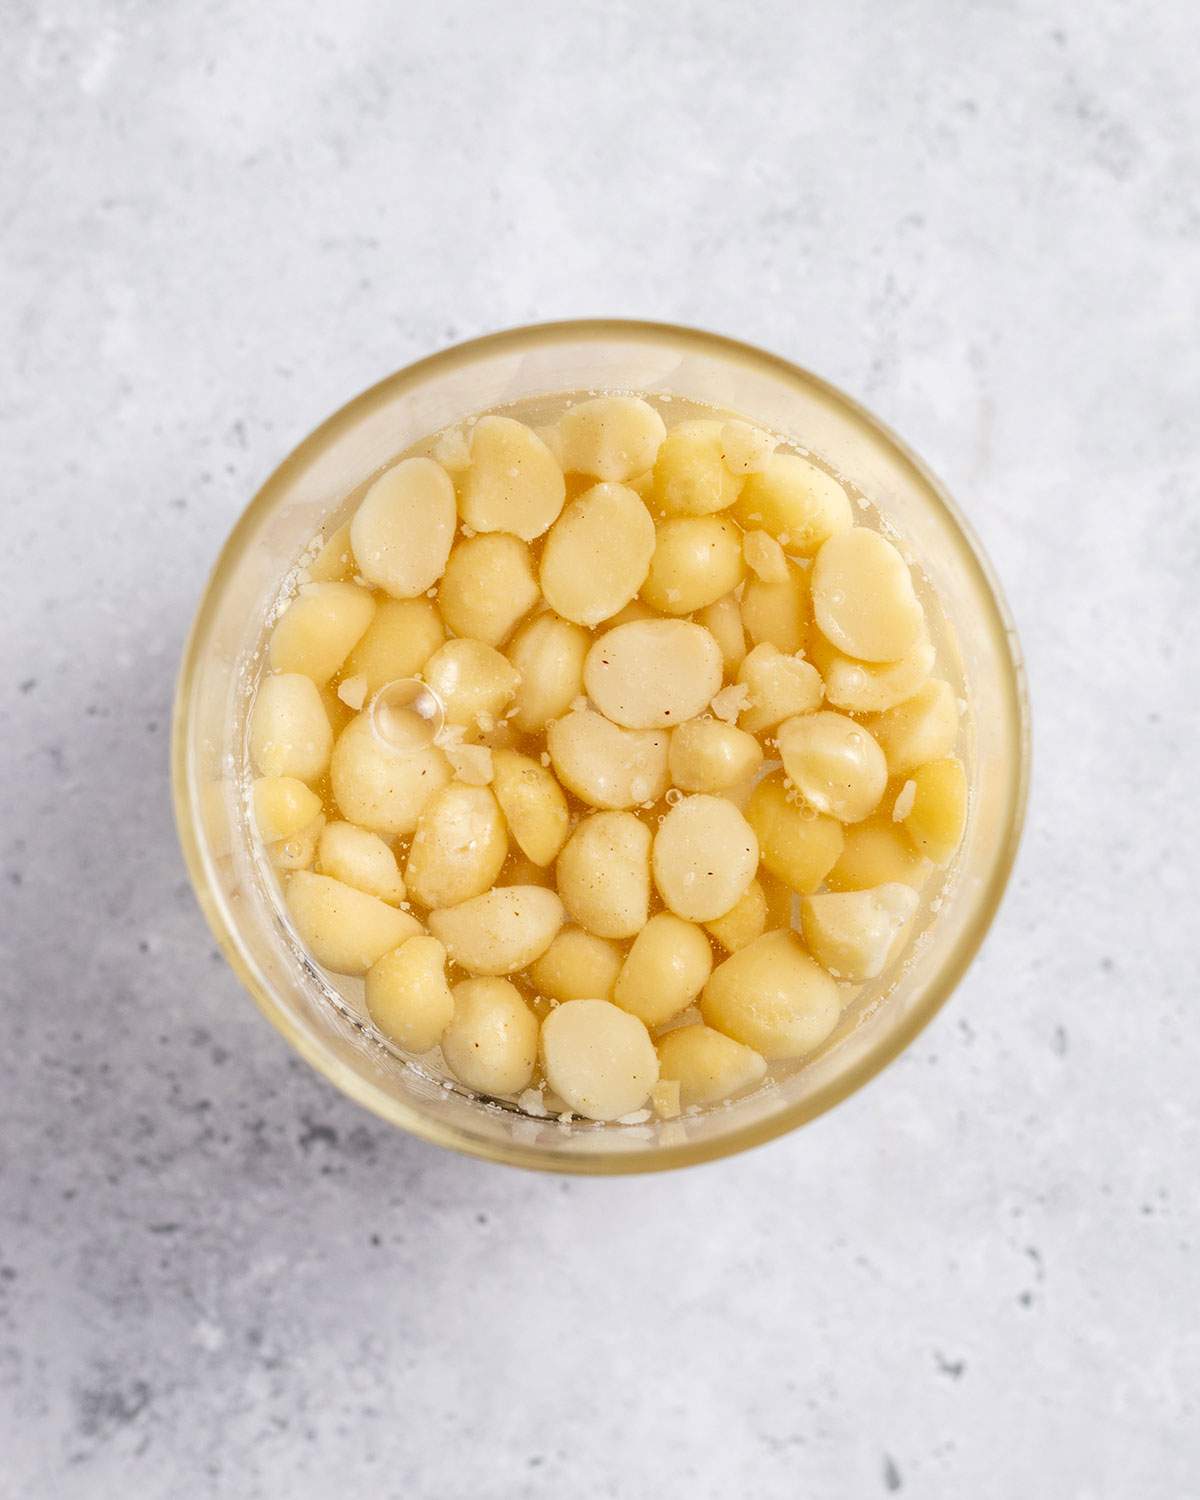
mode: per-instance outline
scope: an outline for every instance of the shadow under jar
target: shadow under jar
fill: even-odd
[[[520,1166],[589,1173],[656,1170],[720,1157],[775,1137],[812,1119],[860,1087],[908,1044],[945,1001],[973,957],[998,907],[1019,841],[1028,772],[1027,702],[1015,635],[997,585],[958,511],[920,461],[870,415],[828,384],[774,356],[714,335],[657,324],[597,320],[523,328],[473,341],[416,363],[363,393],[317,429],[278,467],[235,526],[209,581],[185,652],[174,715],[173,774],[177,821],[189,871],[206,917],[231,964],[264,1013],[309,1062],[352,1098],[399,1127],[440,1145]],[[967,706],[956,751],[965,764],[971,800],[965,833],[953,863],[925,888],[904,958],[855,992],[832,1036],[809,1058],[772,1067],[767,1082],[743,1098],[673,1119],[607,1124],[530,1116],[513,1103],[482,1100],[381,1042],[352,993],[317,968],[296,940],[248,811],[247,720],[272,624],[314,536],[346,515],[369,481],[414,444],[477,413],[516,406],[519,415],[554,410],[563,393],[628,392],[733,414],[782,436],[842,479],[852,496],[873,506],[913,560],[913,571],[938,649],[938,670]]]

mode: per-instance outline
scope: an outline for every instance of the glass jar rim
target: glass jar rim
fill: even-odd
[[[783,357],[721,334],[656,321],[598,318],[523,325],[460,342],[402,367],[352,398],[301,441],[266,479],[232,528],[210,572],[183,652],[172,717],[172,791],[177,828],[188,872],[203,913],[229,964],[264,1015],[313,1067],[348,1096],[388,1122],[430,1142],[485,1159],[536,1169],[587,1175],[617,1175],[664,1170],[729,1156],[783,1135],[825,1113],[866,1084],[910,1045],[951,995],[976,954],[999,908],[1018,850],[1027,802],[1030,761],[1029,699],[1015,627],[996,577],[971,527],[943,485],[906,443],[866,408],[831,383]],[[222,584],[264,517],[286,493],[293,477],[377,407],[428,381],[481,358],[588,340],[598,343],[619,338],[645,338],[747,364],[819,395],[892,449],[913,470],[961,545],[959,561],[974,573],[979,595],[991,614],[985,622],[1008,666],[1010,751],[1002,829],[976,908],[908,1014],[852,1065],[808,1096],[764,1118],[737,1125],[718,1137],[649,1146],[645,1150],[574,1156],[546,1151],[518,1141],[482,1141],[386,1092],[325,1050],[303,1030],[280,1003],[239,934],[233,915],[215,880],[189,773],[194,683],[221,599]]]

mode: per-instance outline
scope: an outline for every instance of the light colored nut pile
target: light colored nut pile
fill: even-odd
[[[965,826],[968,783],[956,756],[960,707],[948,683],[932,675],[937,656],[905,558],[880,532],[859,524],[841,483],[744,420],[688,419],[667,427],[658,408],[635,396],[571,400],[552,429],[491,414],[440,435],[371,483],[349,522],[310,551],[298,590],[274,626],[249,725],[253,818],[284,885],[290,922],[315,961],[333,973],[363,977],[366,1010],[379,1032],[407,1054],[432,1053],[468,1089],[603,1121],[714,1104],[761,1082],[771,1061],[805,1058],[830,1038],[852,986],[879,977],[905,947],[928,872],[951,861]]]

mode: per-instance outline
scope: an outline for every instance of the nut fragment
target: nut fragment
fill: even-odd
[[[635,1017],[602,999],[581,999],[557,1007],[543,1021],[540,1043],[542,1063],[549,1085],[574,1112],[594,1120],[615,1120],[642,1107],[658,1079],[658,1059],[645,1026]]]

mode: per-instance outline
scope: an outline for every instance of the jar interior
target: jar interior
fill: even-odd
[[[935,1011],[970,960],[999,899],[1017,840],[1024,785],[1024,719],[1015,641],[986,569],[936,484],[890,434],[837,392],[779,360],[710,336],[643,325],[561,325],[496,336],[423,361],[365,393],[323,425],[280,466],[237,525],[217,565],[189,643],[176,711],[176,789],[184,847],[203,906],[234,967],[269,1017],[313,1064],[356,1099],[394,1122],[443,1144],[520,1164],[586,1171],[636,1170],[702,1159],[762,1140],[816,1115],[850,1092],[899,1051]],[[476,412],[519,404],[529,415],[564,391],[635,391],[721,409],[768,427],[811,454],[879,508],[911,554],[938,645],[940,670],[970,705],[961,750],[972,790],[967,832],[947,878],[928,891],[902,965],[862,988],[819,1054],[774,1075],[754,1094],[699,1113],[623,1126],[534,1118],[505,1103],[481,1101],[384,1045],[365,1021],[356,981],[332,981],[315,967],[292,936],[246,816],[246,721],[269,621],[303,551],[323,525],[349,508],[371,478],[413,443]]]

